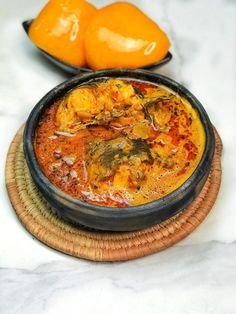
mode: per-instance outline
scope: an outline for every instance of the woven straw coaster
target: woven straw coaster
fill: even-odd
[[[6,185],[11,202],[21,222],[29,232],[42,242],[52,248],[73,256],[96,261],[114,261],[127,260],[136,258],[154,253],[169,247],[182,239],[191,233],[204,219],[211,209],[216,199],[219,190],[221,179],[221,158],[222,144],[219,136],[215,130],[216,148],[210,174],[200,194],[190,206],[180,213],[173,217],[157,225],[140,231],[130,232],[101,232],[86,230],[81,227],[75,227],[64,221],[58,218],[50,206],[37,189],[30,175],[24,158],[22,140],[23,126],[17,133],[10,146],[6,162]]]

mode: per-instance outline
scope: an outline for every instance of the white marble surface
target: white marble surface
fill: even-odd
[[[50,249],[37,241],[22,227],[16,217],[8,199],[4,182],[4,166],[6,154],[11,140],[17,130],[24,122],[33,106],[47,91],[65,79],[67,75],[45,61],[27,39],[21,27],[21,21],[35,16],[45,2],[29,0],[13,1],[0,0],[1,47],[0,52],[0,218],[0,314],[7,314],[96,313],[181,313],[236,313],[236,213],[235,209],[236,171],[236,0],[145,0],[133,1],[164,28],[171,37],[174,60],[158,71],[184,84],[196,95],[206,108],[212,121],[220,132],[224,143],[222,187],[216,203],[210,214],[197,230],[186,239],[166,251],[134,261],[119,263],[94,263],[69,257]],[[112,1],[91,1],[99,6]]]

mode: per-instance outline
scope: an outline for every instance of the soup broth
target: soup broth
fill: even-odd
[[[182,185],[193,173],[200,161],[205,147],[205,133],[197,111],[191,106],[189,102],[168,88],[140,81],[117,79],[107,79],[80,86],[72,90],[46,110],[39,123],[36,133],[34,146],[37,159],[43,172],[53,184],[68,194],[85,202],[110,207],[123,207],[139,205],[156,200],[170,193]]]

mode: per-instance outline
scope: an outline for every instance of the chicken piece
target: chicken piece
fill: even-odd
[[[131,84],[127,82],[119,80],[113,79],[111,79],[106,82],[100,84],[97,91],[98,102],[100,102],[105,105],[104,106],[105,110],[113,110],[111,109],[119,110],[119,109],[123,110],[125,105],[127,111],[127,107],[136,106],[141,110],[142,106],[141,105],[141,100],[136,94],[134,89]]]
[[[133,129],[132,136],[135,138],[147,139],[148,137],[149,132],[149,128],[150,128],[147,120],[143,120],[143,121],[136,124]]]
[[[154,120],[154,125],[155,123],[156,128],[161,129],[161,130],[168,126],[168,124],[171,118],[172,114],[172,113],[169,107],[167,106],[161,105],[154,110],[150,110],[150,112]]]
[[[83,123],[90,121],[97,114],[103,109],[97,103],[94,93],[93,87],[81,87],[73,91],[66,97],[61,102],[57,111],[56,118],[57,123],[60,131],[71,132],[75,132],[82,127],[83,127]]]
[[[135,110],[142,110],[141,99],[136,94],[134,89],[131,84],[128,84],[120,80],[115,80],[111,79],[104,82],[100,82],[100,84],[89,85],[80,87],[70,92],[61,102],[57,111],[56,119],[59,131],[74,133],[88,125],[96,124],[105,125],[115,119],[124,115],[126,111],[129,113]]]
[[[84,88],[79,88],[73,91],[68,98],[67,102],[67,106],[69,111],[71,110],[75,113],[76,117],[80,119],[80,121],[86,121],[96,115],[100,110],[100,109],[97,105],[96,99],[94,95],[94,92],[92,87],[82,87]]]

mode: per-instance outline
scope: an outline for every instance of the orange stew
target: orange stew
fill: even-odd
[[[205,133],[198,114],[188,101],[164,86],[158,86],[139,81],[109,79],[94,82],[87,85],[83,85],[72,90],[46,110],[39,123],[36,133],[35,150],[38,161],[44,173],[52,183],[68,194],[89,203],[111,207],[122,207],[138,205],[152,201],[164,196],[176,189],[186,181],[195,170],[202,156],[205,145]]]

